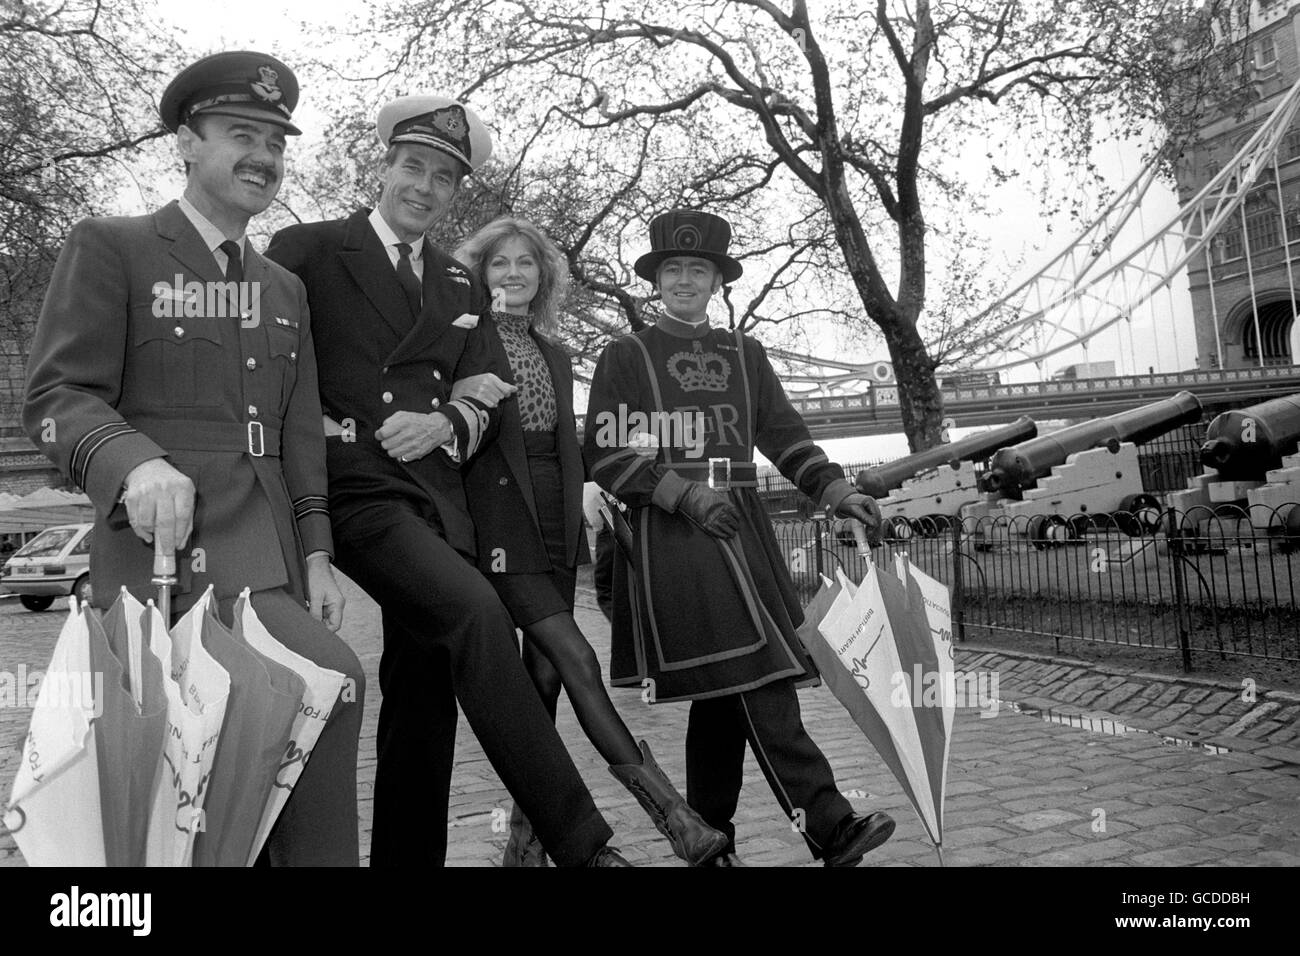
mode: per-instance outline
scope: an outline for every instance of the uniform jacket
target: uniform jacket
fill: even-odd
[[[539,526],[517,401],[513,397],[503,402],[498,437],[465,469],[464,478],[468,502],[477,533],[479,567],[483,572],[534,573],[552,570]],[[590,552],[583,527],[582,500],[585,470],[577,438],[572,399],[573,383],[571,360],[564,350],[541,334],[529,330],[549,368],[556,396],[558,417],[556,444],[564,483],[565,551],[569,567],[590,562]],[[502,377],[514,384],[509,359],[494,322],[490,316],[483,321],[496,359],[507,371]]]
[[[92,581],[97,604],[109,605],[122,584],[144,597],[152,593],[153,549],[134,534],[119,500],[126,475],[144,460],[162,456],[194,481],[197,496],[194,531],[186,550],[177,556],[181,591],[215,585],[218,598],[236,595],[245,585],[257,590],[287,586],[299,598],[305,593],[304,553],[332,550],[313,343],[305,292],[298,278],[248,248],[244,256],[245,295],[232,295],[199,233],[174,202],[150,216],[83,220],[71,230],[54,270],[31,351],[24,409],[25,430],[71,481],[86,490],[97,512],[91,556]]]
[[[288,227],[274,236],[266,254],[303,279],[313,308],[322,410],[346,428],[345,436],[329,438],[326,444],[332,516],[337,528],[378,500],[409,497],[436,509],[447,542],[466,555],[475,553],[474,530],[466,505],[460,469],[495,433],[499,415],[471,399],[450,400],[454,380],[490,370],[504,378],[509,372],[496,363],[480,319],[488,308],[486,294],[461,264],[423,240],[423,311],[411,326],[408,307],[387,252],[368,221],[369,210],[361,210],[344,219]],[[391,459],[373,435],[388,417],[399,410],[426,413],[442,410],[452,422],[461,463],[439,448],[410,464]]]
[[[704,327],[696,329],[662,320],[659,325],[612,342],[603,353],[593,378],[585,429],[584,454],[593,479],[627,505],[633,534],[633,563],[616,553],[611,663],[612,684],[654,686],[654,700],[697,699],[738,692],[784,678],[812,678],[816,670],[795,634],[803,612],[749,469],[749,478],[727,493],[741,520],[737,537],[723,540],[710,537],[678,513],[669,511],[685,480],[705,481],[710,457],[751,464],[756,447],[804,493],[832,511],[852,490],[840,470],[813,441],[804,422],[790,403],[760,343],[742,334]],[[645,457],[627,447],[627,429],[635,425],[634,413],[676,413],[679,421],[695,423],[690,432],[651,426],[660,439],[658,453]]]

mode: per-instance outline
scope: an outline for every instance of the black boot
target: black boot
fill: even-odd
[[[687,803],[655,762],[647,743],[643,740],[639,743],[643,758],[640,764],[610,765],[610,771],[633,795],[650,817],[659,832],[668,839],[676,855],[693,866],[698,866],[724,852],[729,842],[726,835],[708,825]]]
[[[526,816],[516,802],[513,807],[510,819],[509,837],[504,851],[502,863],[502,867],[545,867],[549,865],[547,854]]]
[[[830,867],[853,867],[860,863],[865,853],[878,847],[889,839],[895,828],[895,821],[885,812],[876,812],[866,816],[851,812],[838,823],[823,856],[824,865]]]

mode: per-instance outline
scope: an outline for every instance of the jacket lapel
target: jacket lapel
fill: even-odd
[[[386,251],[369,223],[367,210],[359,210],[349,218],[343,246],[338,255],[345,268],[387,326],[400,341],[412,331],[405,320],[411,310],[397,280],[396,274]]]
[[[423,241],[422,309],[413,328],[389,358],[390,365],[411,356],[421,354],[436,342],[462,313],[461,305],[467,306],[470,296],[458,294],[463,287],[467,294],[470,287],[450,278],[446,266],[426,237]],[[469,279],[468,271],[464,270],[464,278]]]
[[[501,403],[501,425],[496,441],[524,497],[533,519],[537,522],[537,511],[523,438],[523,433],[517,395]],[[486,318],[481,320],[489,325],[491,330],[490,338],[493,355],[509,384],[517,384],[508,356],[496,327],[495,318]]]
[[[529,329],[546,361],[554,386],[558,414],[556,438],[564,487],[564,513],[568,516],[582,511],[583,485],[586,479],[586,471],[577,438],[576,425],[573,409],[573,376],[571,359],[563,349]],[[581,524],[570,523],[565,530],[565,554],[576,561],[579,550],[578,535],[583,534]]]
[[[208,282],[221,282],[225,277],[218,271],[216,261],[197,230],[174,199],[154,215],[155,226],[160,236],[171,241],[170,254],[185,272]]]

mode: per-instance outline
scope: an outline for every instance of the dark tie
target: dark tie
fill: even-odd
[[[413,269],[410,257],[412,246],[404,242],[400,242],[395,245],[400,255],[396,270],[398,280],[405,294],[413,316],[418,317],[421,311],[422,289]]]
[[[234,240],[225,240],[217,247],[227,255],[227,262],[224,279],[228,282],[242,282],[243,277],[240,246]]]

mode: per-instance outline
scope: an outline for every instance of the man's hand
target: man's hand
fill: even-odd
[[[450,420],[438,411],[428,414],[405,411],[398,411],[389,417],[375,434],[390,457],[403,462],[413,461],[423,457],[451,440],[454,434]]]
[[[338,631],[342,622],[345,599],[333,576],[329,556],[325,554],[318,554],[307,559],[307,587],[312,617],[322,622],[332,631]]]
[[[502,399],[514,394],[517,390],[517,386],[509,384],[493,373],[488,372],[465,377],[454,382],[451,394],[452,400],[467,397],[474,398],[490,408],[497,406]]]
[[[125,490],[122,498],[132,529],[143,541],[152,543],[156,534],[159,540],[159,549],[169,556],[186,545],[192,531],[195,499],[195,489],[192,480],[161,458],[154,458],[141,463],[129,472],[124,483]]]
[[[880,544],[882,539],[881,534],[882,516],[876,501],[872,497],[855,492],[843,499],[836,509],[835,516],[854,519],[865,525],[868,542],[874,547]]]
[[[686,481],[684,491],[676,506],[676,510],[706,533],[716,538],[724,539],[733,537],[739,529],[739,515],[727,496],[712,489],[702,482]]]

